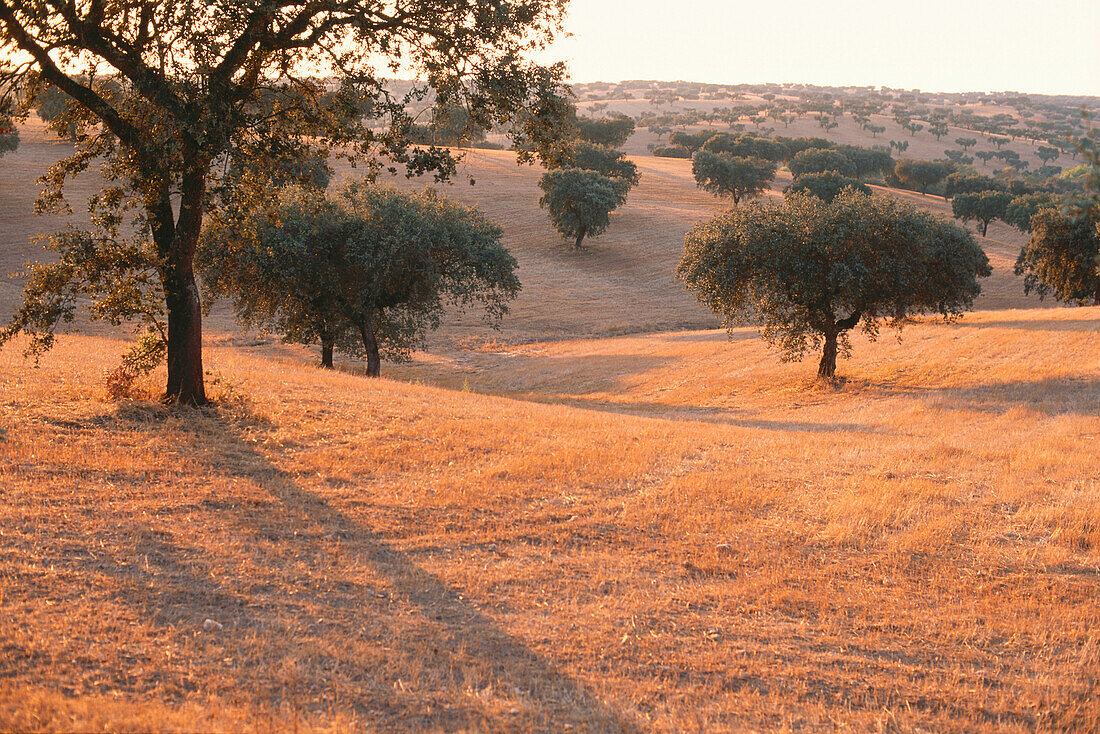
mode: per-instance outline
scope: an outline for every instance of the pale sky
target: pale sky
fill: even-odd
[[[724,83],[798,82],[832,86],[871,85],[944,92],[1005,90],[1052,94],[1100,94],[1100,0],[783,0],[779,2],[704,0],[571,0],[565,27],[574,37],[560,40],[540,60],[566,60],[574,82],[650,79]]]

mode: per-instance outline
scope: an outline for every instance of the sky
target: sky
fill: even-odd
[[[566,29],[573,37],[559,40],[538,59],[567,61],[574,82],[650,79],[724,83],[796,82],[829,86],[884,86],[938,92],[987,91],[1017,91],[1026,93],[1100,95],[1100,0],[797,0],[753,0],[570,0]]]

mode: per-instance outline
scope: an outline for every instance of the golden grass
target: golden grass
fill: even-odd
[[[518,168],[505,153],[477,151],[467,161],[479,184],[447,189],[502,222],[526,289],[499,333],[488,332],[474,316],[454,316],[410,365],[385,365],[382,381],[309,367],[310,351],[235,332],[224,308],[209,319],[207,364],[217,407],[168,411],[151,400],[162,375],[144,382],[142,400],[108,403],[101,379],[126,347],[109,329],[65,337],[37,371],[19,359],[18,344],[0,353],[0,620],[0,730],[90,731],[407,730],[443,731],[986,730],[1097,730],[1100,724],[1100,308],[1039,308],[1010,273],[1019,235],[992,227],[985,245],[995,268],[977,311],[954,326],[925,321],[871,344],[857,337],[838,386],[815,383],[813,362],[782,364],[748,328],[727,337],[672,277],[686,229],[722,206],[693,186],[688,162],[638,157],[643,183],[589,253],[571,254],[536,207],[538,169]],[[56,144],[24,135],[25,149],[0,161],[4,173],[20,177],[58,152]],[[0,264],[26,259],[15,239],[48,222],[20,219],[3,236]],[[19,290],[9,281],[0,294],[5,311]],[[914,196],[923,206],[946,214],[943,200]],[[8,188],[2,204],[29,196]]]
[[[1100,450],[1100,357],[1094,348],[1097,309],[983,312],[956,326],[916,325],[902,342],[857,343],[844,386],[823,389],[807,379],[813,365],[779,365],[749,333],[697,332],[520,346],[504,354],[478,353],[464,369],[425,360],[393,374],[454,389],[318,371],[295,360],[214,348],[211,367],[232,377],[216,410],[175,412],[144,402],[106,404],[96,378],[122,345],[74,336],[36,373],[7,351],[2,358],[1,527],[5,660],[0,727],[142,729],[164,719],[166,729],[285,726],[445,730],[707,730],[736,728],[1085,729],[1100,727]],[[209,617],[225,629],[202,629]]]

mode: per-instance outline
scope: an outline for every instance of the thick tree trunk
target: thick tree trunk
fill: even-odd
[[[207,402],[203,380],[202,351],[202,316],[198,289],[189,260],[171,269],[165,285],[168,322],[167,364],[168,370],[167,384],[164,398],[165,402],[193,405],[202,405]]]
[[[333,358],[334,342],[330,339],[322,339],[322,354],[320,366],[327,369],[334,369]]]
[[[583,248],[582,243],[587,233],[586,228],[582,227],[575,241],[574,249],[578,250]]]
[[[203,384],[201,303],[193,268],[193,262],[201,231],[205,186],[206,164],[197,158],[183,176],[181,191],[179,216],[173,227],[171,223],[171,206],[165,185],[161,190],[161,199],[155,210],[154,237],[158,244],[167,239],[167,247],[161,247],[166,262],[162,275],[168,315],[168,344],[167,348],[168,374],[164,401],[188,405],[204,405],[207,401]]]
[[[1094,305],[1100,306],[1100,277],[1097,277],[1095,284],[1094,301]],[[1099,261],[1097,267],[1100,267],[1100,263]],[[1097,259],[1100,260],[1100,258]]]
[[[371,322],[369,318],[360,323],[359,327],[367,358],[367,368],[366,373],[368,377],[380,377],[380,359],[378,346]]]
[[[835,376],[836,366],[836,360],[838,349],[838,332],[825,333],[825,341],[823,354],[819,364],[818,377],[826,379],[831,379]]]

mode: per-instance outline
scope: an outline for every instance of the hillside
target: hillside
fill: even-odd
[[[463,169],[477,181],[444,189],[501,223],[525,288],[497,333],[471,315],[453,315],[409,365],[383,364],[383,381],[365,380],[353,359],[332,373],[314,368],[315,352],[238,330],[223,305],[208,318],[206,366],[215,408],[168,410],[155,401],[163,372],[142,381],[134,400],[108,401],[101,378],[125,349],[124,332],[80,322],[34,370],[14,344],[0,355],[0,615],[0,730],[169,731],[690,731],[819,729],[970,731],[1095,730],[1100,717],[1100,307],[1060,308],[1025,296],[1011,268],[1023,239],[997,222],[981,240],[995,268],[974,311],[956,325],[924,320],[871,343],[857,336],[836,387],[815,382],[813,361],[784,365],[750,328],[725,334],[674,278],[685,231],[723,206],[693,185],[689,161],[649,157],[638,135],[628,144],[643,179],[607,232],[582,253],[569,251],[537,206],[539,169],[517,166],[508,152],[469,151]],[[36,177],[66,149],[31,124],[18,151],[0,159],[0,263],[8,272],[37,253],[26,237],[58,223],[28,216]],[[18,302],[18,280],[0,281],[0,315]],[[943,198],[892,192],[948,217]]]

